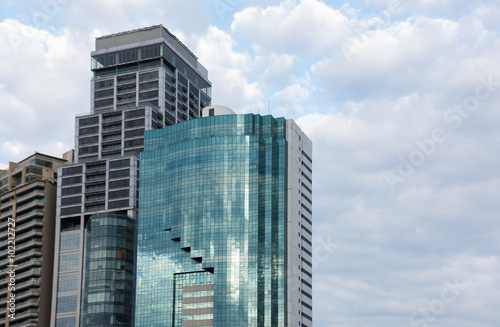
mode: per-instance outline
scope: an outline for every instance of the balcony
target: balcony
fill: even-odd
[[[21,196],[18,196],[16,199],[18,202],[23,199],[33,196],[37,195],[42,196],[44,196],[44,192],[41,190],[35,190],[31,192]]]
[[[16,219],[16,223],[20,223],[20,222],[25,220],[26,219],[31,218],[35,216],[41,216],[43,217],[44,210],[42,209],[35,209],[21,215],[17,215]]]
[[[20,206],[18,206],[16,211],[18,212],[24,209],[28,208],[32,206],[39,205],[44,205],[44,199],[36,199]]]

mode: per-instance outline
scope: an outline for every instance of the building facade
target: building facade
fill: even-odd
[[[17,163],[11,162],[8,170],[0,170],[0,326],[48,326],[50,319],[50,303],[52,288],[56,201],[56,192],[57,170],[59,165],[72,160],[71,153],[66,153],[63,159],[37,153]]]
[[[56,250],[54,266],[54,285],[52,301],[51,326],[133,326],[133,299],[135,234],[138,200],[139,154],[144,148],[144,132],[200,117],[200,108],[210,104],[211,88],[206,69],[200,64],[194,54],[162,25],[96,38],[96,50],[91,53],[93,77],[91,83],[91,113],[76,116],[75,145],[75,162],[60,168],[57,195]]]
[[[226,107],[209,107],[204,109],[202,118],[147,132],[145,136],[145,148],[141,157],[137,260],[136,311],[135,326],[312,326],[312,201],[312,143],[292,120],[249,114],[236,116]]]

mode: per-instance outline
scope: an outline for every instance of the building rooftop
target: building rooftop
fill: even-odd
[[[99,37],[96,37],[96,51],[108,48],[112,46],[119,46],[127,44],[150,40],[153,39],[163,37],[176,48],[179,46],[185,50],[190,55],[196,60],[199,58],[173,34],[161,24],[148,27],[127,31],[112,34]]]

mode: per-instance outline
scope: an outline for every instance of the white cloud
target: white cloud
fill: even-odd
[[[205,35],[199,36],[196,52],[201,59],[203,64],[209,71],[209,78],[212,82],[213,86],[213,94],[212,103],[226,105],[230,107],[238,113],[257,112],[257,110],[263,107],[262,98],[262,91],[259,84],[248,80],[247,75],[253,64],[253,60],[248,54],[239,52],[234,50],[235,42],[228,33],[211,26]]]
[[[314,0],[305,0],[299,1],[286,0],[275,6],[261,7],[249,7],[235,14],[231,29],[236,35],[249,39],[255,44],[259,44],[260,50],[266,53],[270,52],[287,53],[316,54],[330,49],[332,45],[340,42],[348,32],[349,26],[349,21],[340,11],[333,9],[322,2]]]
[[[17,37],[23,37],[22,41],[14,46],[6,46],[0,49],[1,64],[0,69],[0,97],[5,100],[0,109],[1,122],[0,144],[6,151],[2,153],[1,162],[21,160],[34,152],[44,149],[47,154],[58,156],[73,147],[74,119],[75,114],[89,111],[89,91],[88,43],[73,42],[82,35],[66,30],[54,35],[47,31],[34,29],[14,20],[6,20],[0,23],[0,32],[3,44],[10,44],[8,40]],[[25,29],[32,29],[31,38],[26,38]]]

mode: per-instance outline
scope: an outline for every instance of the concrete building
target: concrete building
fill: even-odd
[[[91,81],[91,113],[76,116],[75,147],[75,162],[60,168],[58,180],[56,234],[56,252],[54,264],[54,285],[52,301],[51,326],[132,326],[134,313],[133,299],[135,264],[135,222],[137,217],[139,156],[144,144],[144,131],[157,129],[199,117],[201,108],[210,104],[211,86],[206,69],[200,64],[194,54],[162,25],[96,38],[96,49],[91,53],[93,77]]]
[[[136,311],[135,326],[295,326],[308,327],[312,325],[312,143],[292,120],[250,114],[237,116],[228,107],[214,106],[203,109],[203,118],[145,132],[145,148],[141,155],[137,260]]]
[[[10,162],[8,170],[0,170],[0,326],[48,326],[50,319],[50,304],[52,289],[54,245],[56,205],[56,192],[57,170],[59,165],[72,160],[72,150],[64,155],[63,159],[37,153],[17,163]]]

